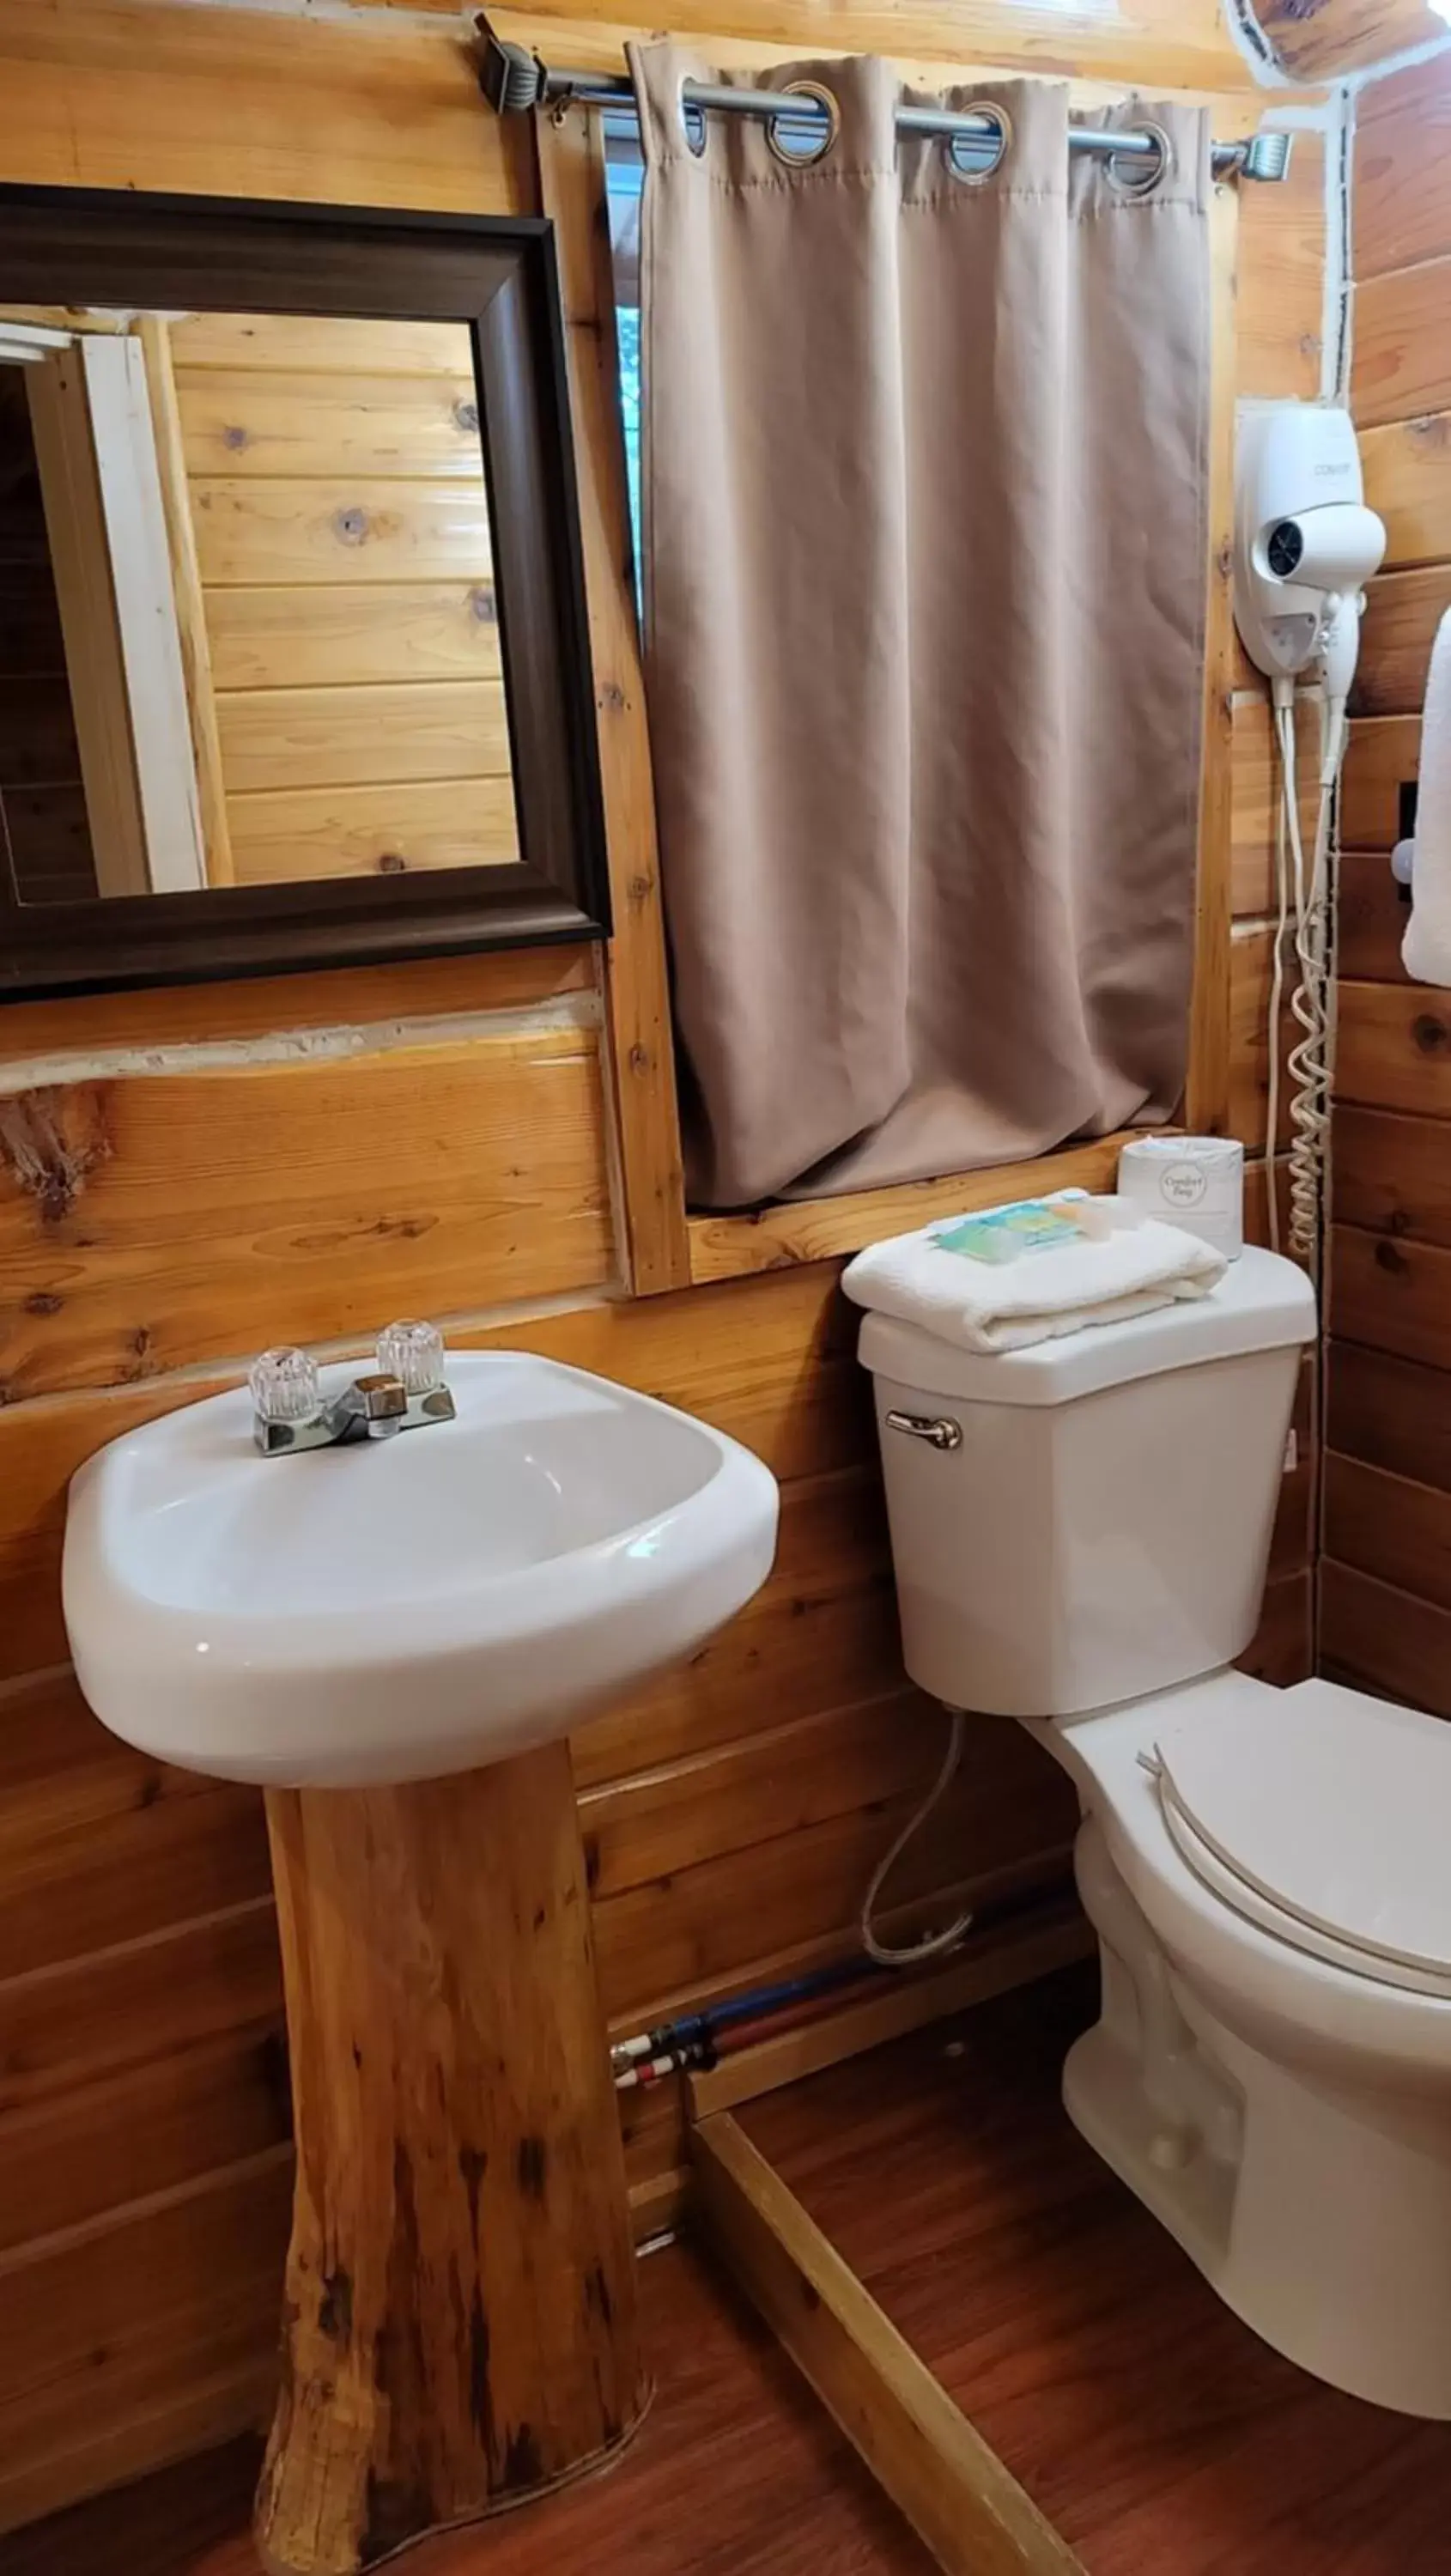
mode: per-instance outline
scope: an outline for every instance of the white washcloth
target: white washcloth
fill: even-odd
[[[1407,974],[1419,982],[1451,988],[1451,614],[1448,610],[1440,622],[1431,657],[1423,715],[1412,882],[1412,915],[1403,939],[1402,958]]]
[[[1096,1241],[1086,1237],[1051,1249],[1026,1252],[1003,1264],[985,1264],[941,1248],[933,1238],[955,1221],[950,1218],[866,1249],[849,1264],[841,1284],[856,1302],[974,1351],[999,1354],[1052,1338],[1142,1315],[1180,1299],[1201,1297],[1216,1285],[1228,1267],[1214,1246],[1161,1222],[1149,1219]]]

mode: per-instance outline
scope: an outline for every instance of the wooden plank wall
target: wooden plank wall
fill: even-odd
[[[1339,1037],[1333,1141],[1333,1249],[1321,1648],[1326,1669],[1451,1716],[1451,1018],[1445,993],[1407,981],[1398,955],[1406,917],[1387,864],[1419,757],[1419,721],[1432,638],[1451,594],[1451,61],[1446,55],[1369,87],[1359,102],[1355,168],[1356,317],[1353,389],[1369,499],[1391,530],[1386,568],[1370,588],[1343,800],[1339,954]]]
[[[832,1260],[633,1301],[617,1296],[624,1211],[612,1204],[595,964],[587,953],[561,952],[200,988],[0,1012],[0,2213],[0,2528],[229,2433],[266,2401],[290,2178],[275,1932],[257,1799],[131,1756],[90,1719],[66,1670],[57,1581],[67,1476],[102,1440],[233,1378],[246,1354],[273,1337],[358,1345],[398,1311],[436,1313],[460,1341],[519,1342],[642,1385],[744,1437],[783,1481],[781,1556],[758,1601],[693,1661],[581,1733],[575,1751],[608,2013],[634,2027],[683,2002],[848,1950],[868,1871],[939,1758],[941,1717],[902,1677],[871,1419]],[[8,177],[508,209],[524,186],[503,137],[477,103],[456,29],[393,12],[347,21],[110,0],[0,0],[0,154]],[[982,1721],[964,1785],[890,1892],[905,1925],[936,1918],[965,1888],[984,1908],[1063,1879],[1074,1808],[1061,1774],[1014,1727]],[[1240,380],[1260,391],[1311,390],[1319,363],[1319,209],[1307,161],[1297,194],[1247,199],[1241,251]],[[1263,1147],[1268,805],[1264,726],[1235,698],[1234,1122]],[[1309,1463],[1288,1485],[1256,1668],[1289,1679],[1306,1666]],[[642,2224],[670,2209],[683,2146],[677,2093],[626,2101],[630,2169]],[[1043,18],[1009,0],[972,0],[961,20],[991,60],[1033,59]],[[1205,47],[1210,12],[1183,17]]]
[[[470,346],[462,325],[205,314],[173,321],[155,363],[171,363],[201,589],[234,879],[241,883],[511,861],[517,848],[485,487]]]

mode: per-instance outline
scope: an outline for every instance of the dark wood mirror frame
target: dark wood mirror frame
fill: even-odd
[[[7,303],[281,313],[467,323],[478,395],[520,848],[518,863],[419,874],[20,905],[7,867],[0,866],[0,1001],[609,935],[609,894],[566,369],[552,226],[542,220],[0,185],[0,299]]]

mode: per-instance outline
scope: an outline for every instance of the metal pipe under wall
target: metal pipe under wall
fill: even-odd
[[[614,2044],[610,2052],[617,2090],[634,2089],[686,2069],[715,2063],[717,2036],[734,2025],[764,2019],[842,1987],[876,1977],[878,1972],[866,1957],[856,1957],[793,1979],[757,1986]]]
[[[482,13],[474,21],[483,49],[479,78],[484,95],[499,115],[576,105],[636,116],[635,94],[628,77],[553,70],[527,48],[502,40]],[[687,80],[681,93],[687,110],[750,116],[766,122],[788,154],[809,162],[829,145],[836,127],[832,104],[805,84],[789,90],[754,90]],[[896,112],[897,131],[947,138],[958,167],[971,174],[993,167],[1004,146],[1003,123],[990,111],[960,111],[902,104]],[[1216,177],[1238,175],[1255,181],[1281,182],[1288,174],[1293,136],[1280,128],[1237,142],[1215,142],[1211,161]],[[1141,166],[1136,183],[1148,191],[1156,179],[1165,147],[1156,133],[1075,125],[1069,128],[1069,149]]]

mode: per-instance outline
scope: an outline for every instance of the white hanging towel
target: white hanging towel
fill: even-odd
[[[1412,861],[1412,913],[1401,947],[1406,973],[1419,982],[1451,988],[1451,613],[1449,609],[1441,620],[1432,651],[1423,714],[1416,825]]]
[[[1023,1251],[1016,1258],[983,1263],[942,1243],[962,1221],[948,1219],[866,1249],[849,1264],[841,1283],[853,1301],[978,1352],[998,1353],[1138,1316],[1181,1299],[1202,1297],[1225,1275],[1225,1256],[1206,1242],[1156,1220],[1141,1220],[1092,1240],[1086,1236],[1046,1249]]]

